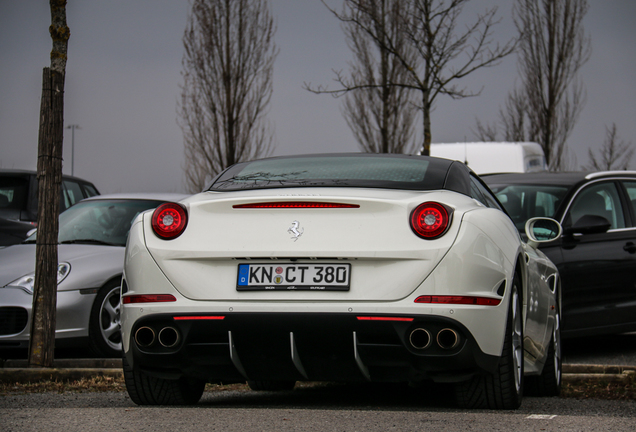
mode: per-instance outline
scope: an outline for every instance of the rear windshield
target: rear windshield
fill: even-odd
[[[418,190],[442,189],[450,161],[417,156],[377,155],[362,155],[306,156],[264,159],[252,162],[237,164],[224,173],[211,185],[210,190],[222,191],[290,187],[367,187]]]

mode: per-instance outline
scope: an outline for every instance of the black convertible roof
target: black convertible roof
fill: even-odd
[[[333,153],[276,157],[241,163],[232,166],[218,176],[213,182],[209,189],[213,191],[231,191],[257,189],[300,187],[357,187],[414,190],[432,190],[447,189],[466,194],[470,194],[470,169],[460,162],[439,158],[415,155],[356,153]]]

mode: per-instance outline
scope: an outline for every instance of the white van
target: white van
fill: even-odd
[[[544,153],[539,143],[529,142],[468,142],[464,143],[431,143],[430,156],[462,161],[478,174],[518,172],[530,172],[547,171],[547,166]]]

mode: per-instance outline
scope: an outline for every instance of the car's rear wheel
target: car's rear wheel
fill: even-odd
[[[122,345],[121,340],[120,300],[121,280],[117,279],[106,284],[99,291],[93,303],[89,320],[89,346],[96,355],[108,358],[117,357],[121,356]]]
[[[136,370],[130,366],[124,356],[122,361],[123,367],[125,384],[129,395],[132,401],[138,405],[192,405],[197,403],[200,399],[203,393],[205,386],[205,381],[186,378],[182,378],[174,380],[164,379],[151,376],[139,370]]]
[[[296,381],[286,380],[279,381],[271,380],[256,380],[254,381],[247,381],[248,386],[253,390],[258,391],[282,391],[291,390],[294,388]]]
[[[527,385],[528,393],[532,395],[545,397],[548,396],[556,396],[560,395],[562,374],[561,347],[560,322],[560,316],[559,309],[557,306],[553,331],[549,346],[545,364],[541,375],[527,378]]]
[[[524,382],[523,381],[524,364],[523,351],[523,329],[520,290],[520,284],[517,275],[514,279],[511,291],[505,337],[502,352],[497,371],[492,374],[480,374],[469,380],[456,385],[456,399],[461,408],[516,409],[520,406],[522,399]]]

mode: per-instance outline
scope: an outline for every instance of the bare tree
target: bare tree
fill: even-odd
[[[420,109],[422,114],[423,130],[423,140],[422,153],[426,155],[430,154],[431,133],[431,113],[434,102],[438,96],[445,95],[458,99],[477,95],[481,92],[473,92],[463,87],[458,86],[457,81],[480,68],[496,65],[514,50],[515,40],[511,40],[502,46],[492,40],[492,29],[499,21],[496,17],[497,8],[488,9],[462,31],[457,30],[462,9],[469,0],[403,0],[408,13],[403,14],[399,33],[408,43],[401,44],[387,32],[378,33],[378,29],[383,29],[374,10],[374,0],[347,0],[356,14],[339,13],[330,8],[332,13],[345,24],[358,26],[380,47],[396,58],[409,73],[407,81],[391,83],[392,85],[409,89],[419,92]],[[414,49],[416,53],[414,62],[404,47]],[[342,88],[341,92],[349,91],[359,87]]]
[[[184,134],[185,160],[184,168],[189,191],[196,192],[202,190],[209,179],[227,167],[235,163],[265,156],[271,151],[273,136],[265,117],[271,99],[273,65],[278,52],[273,40],[275,28],[267,0],[194,0],[183,39],[185,53],[182,61],[184,82],[178,111],[180,118],[179,124]]]
[[[589,164],[581,168],[595,171],[610,170],[625,170],[628,168],[634,153],[634,149],[631,142],[627,142],[618,139],[617,132],[617,128],[615,123],[613,123],[611,129],[606,126],[606,134],[605,139],[597,157],[592,149],[588,147]]]
[[[515,88],[508,96],[506,100],[505,107],[499,110],[499,124],[482,123],[479,119],[476,119],[476,126],[475,135],[482,141],[497,141],[500,129],[503,133],[503,140],[513,142],[521,142],[528,141],[526,130],[527,119],[526,114],[528,108],[527,101],[519,89]]]
[[[350,65],[350,77],[346,77],[341,71],[335,71],[336,76],[335,80],[341,88],[351,90],[330,92],[336,96],[345,95],[343,106],[343,114],[359,145],[365,152],[376,153],[412,153],[417,147],[413,140],[414,124],[417,112],[410,90],[393,84],[407,82],[409,73],[402,63],[385,48],[386,44],[379,44],[375,40],[391,38],[413,65],[417,63],[415,51],[406,45],[405,35],[401,30],[405,9],[403,0],[380,0],[368,3],[368,9],[362,12],[357,9],[357,2],[345,0],[341,16],[357,16],[367,30],[373,31],[373,38],[362,27],[352,22],[343,22],[343,30],[346,36],[348,45],[354,56],[354,60]],[[329,92],[320,88],[314,89],[305,84],[305,88],[315,93]]]
[[[66,20],[66,0],[50,0],[51,22],[49,29],[53,44],[50,56],[52,66],[44,69],[39,131],[37,172],[38,180],[38,233],[36,243],[36,265],[29,347],[29,367],[52,367],[54,358],[56,315],[58,256],[57,250],[59,226],[59,202],[62,173],[64,87],[68,42],[70,32]]]
[[[522,83],[520,88],[509,95],[509,100],[514,105],[523,105],[526,114],[525,124],[522,123],[524,140],[535,141],[541,144],[551,171],[563,170],[572,164],[566,147],[566,143],[585,102],[585,92],[578,75],[579,70],[589,59],[591,52],[590,38],[585,33],[582,21],[588,10],[587,0],[517,0],[513,11],[515,23],[520,35],[518,55],[518,66]],[[504,127],[504,133],[509,135],[511,125],[519,126],[518,111],[500,111],[500,118]]]

